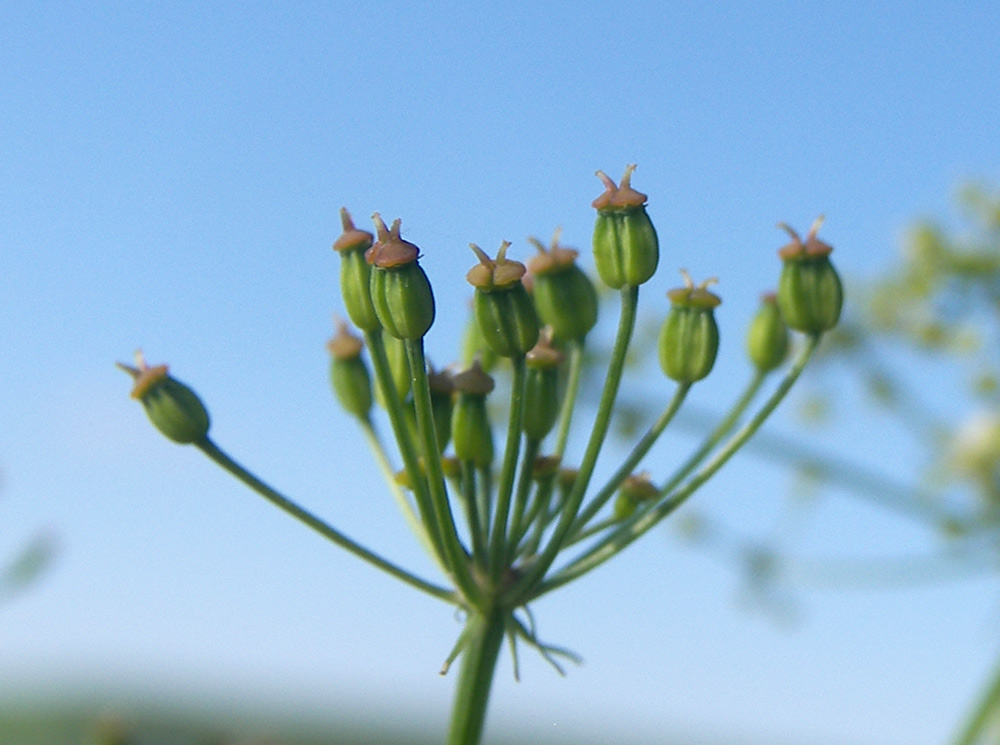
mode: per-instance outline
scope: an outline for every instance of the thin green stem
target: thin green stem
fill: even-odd
[[[467,460],[460,463],[461,478],[462,482],[461,494],[466,513],[467,520],[473,551],[473,555],[476,565],[486,568],[487,554],[485,548],[485,533],[479,513],[478,508],[476,474],[476,469],[473,461]]]
[[[955,740],[953,745],[975,745],[980,739],[990,725],[1000,719],[1000,666],[998,666],[977,705],[964,725],[962,730]]]
[[[468,566],[468,555],[460,540],[450,505],[442,468],[440,449],[437,443],[422,339],[405,341],[411,376],[418,431],[423,444],[424,462],[426,466],[428,490],[439,535],[444,548],[446,563],[458,587],[470,601],[475,601],[481,594]]]
[[[809,335],[795,362],[776,389],[753,418],[742,427],[686,484],[671,495],[664,494],[665,499],[637,513],[618,528],[603,538],[555,575],[534,588],[524,602],[534,599],[587,573],[624,549],[684,503],[695,491],[718,471],[752,436],[788,393],[816,349],[821,338],[820,334]]]
[[[569,341],[570,356],[569,365],[569,372],[566,391],[563,398],[556,444],[554,455],[561,458],[564,454],[570,428],[572,417],[579,391],[582,374],[584,342],[581,338]]]
[[[690,474],[732,429],[736,425],[759,390],[767,374],[757,370],[745,389],[726,415],[709,434],[702,443],[677,469],[665,483],[660,490],[662,494],[668,493],[678,485],[686,476]]]
[[[574,545],[586,540],[596,535],[609,528],[613,527],[619,523],[619,519],[613,515],[588,526],[579,532],[573,534],[573,537],[568,541],[567,545]]]
[[[480,530],[485,539],[490,533],[492,509],[492,495],[493,474],[489,465],[478,468],[477,489],[478,511],[481,524]]]
[[[535,460],[541,445],[540,440],[528,438],[525,444],[524,456],[521,463],[521,468],[517,486],[509,536],[507,540],[507,555],[506,560],[509,564],[515,556],[517,547],[527,527],[524,518],[528,500]]]
[[[428,594],[451,603],[456,603],[458,599],[454,591],[433,584],[390,562],[351,539],[315,515],[270,487],[234,460],[209,439],[205,439],[195,444],[206,456],[243,483],[276,506],[340,547],[402,581]]]
[[[574,541],[578,533],[584,529],[587,524],[603,507],[651,448],[678,411],[691,387],[691,383],[681,383],[676,386],[673,396],[657,420],[647,431],[635,446],[629,455],[605,485],[577,517],[570,531],[570,542]]]
[[[410,481],[421,520],[438,556],[438,563],[444,565],[448,564],[442,539],[439,533],[427,487],[427,483],[420,466],[416,448],[403,406],[395,386],[386,353],[381,329],[365,332],[366,344],[369,350],[377,381],[382,391],[393,432]]]
[[[549,506],[557,475],[553,475],[540,482],[534,496],[534,500],[527,512],[524,522],[524,532],[534,525],[531,536],[519,551],[521,555],[530,556],[536,553],[541,542],[545,530],[550,522]],[[517,539],[520,543],[521,536]]]
[[[505,613],[492,609],[484,613],[474,612],[466,622],[460,672],[457,684],[450,728],[447,741],[447,745],[478,745],[481,740],[494,673],[505,631]]]
[[[561,508],[560,519],[538,559],[508,593],[508,599],[516,605],[522,604],[513,599],[528,593],[545,574],[564,545],[583,500],[601,448],[606,437],[624,366],[628,347],[635,324],[639,286],[626,286],[621,289],[621,312],[618,329],[605,382],[590,438],[572,490]]]
[[[511,403],[505,451],[498,487],[496,510],[489,545],[490,560],[489,564],[490,574],[495,581],[499,578],[504,568],[504,562],[507,556],[507,528],[518,457],[519,456],[524,403],[524,393],[526,374],[525,355],[518,355],[511,358],[512,372]]]
[[[440,560],[431,542],[426,529],[417,516],[409,500],[395,478],[395,472],[390,462],[386,451],[370,418],[362,421],[362,429],[383,475],[385,481],[408,525],[435,562],[440,564]]]

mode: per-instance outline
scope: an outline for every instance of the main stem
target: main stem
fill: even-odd
[[[467,642],[462,654],[461,668],[457,685],[447,745],[478,745],[482,735],[495,668],[504,636],[505,618],[503,612],[493,609],[486,612],[473,611],[467,622]]]

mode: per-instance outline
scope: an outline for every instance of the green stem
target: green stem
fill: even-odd
[[[1000,665],[994,672],[992,678],[979,702],[956,739],[953,745],[974,745],[985,732],[988,726],[999,718],[1000,712]]]
[[[385,481],[408,525],[435,562],[440,566],[440,560],[434,549],[424,525],[420,522],[404,492],[395,479],[395,474],[384,447],[370,418],[362,421],[362,428],[382,473]]]
[[[524,402],[524,393],[526,374],[525,355],[519,355],[511,358],[512,370],[511,404],[504,458],[498,488],[495,517],[492,529],[489,547],[490,557],[490,575],[496,581],[504,569],[503,565],[507,555],[507,528],[517,463],[520,447]]]
[[[564,453],[567,441],[573,413],[578,395],[583,367],[583,340],[577,339],[569,342],[570,348],[569,373],[566,392],[564,396],[560,417],[560,421],[554,455],[561,458]]]
[[[577,536],[615,493],[619,487],[648,452],[677,412],[691,387],[691,383],[681,383],[676,388],[674,394],[656,422],[651,426],[635,446],[630,454],[606,484],[579,515],[570,530],[570,542],[574,541]]]
[[[473,555],[476,565],[486,568],[485,533],[479,513],[478,506],[476,476],[476,469],[473,461],[467,460],[460,463],[462,486],[461,490],[462,500],[465,506],[467,520],[473,551]]]
[[[474,613],[468,619],[466,629],[463,633],[466,637],[457,687],[447,745],[478,745],[481,740],[494,673],[505,631],[505,615],[494,609],[484,614]]]
[[[544,533],[550,521],[549,514],[549,508],[552,494],[558,474],[555,474],[539,482],[533,500],[524,520],[524,529],[525,533],[533,525],[531,536],[520,550],[521,555],[530,556],[536,553],[541,542]]]
[[[522,602],[528,602],[587,573],[624,549],[684,503],[695,491],[718,471],[747,441],[759,428],[786,395],[799,376],[818,345],[822,334],[809,335],[793,366],[787,373],[775,391],[753,418],[746,424],[682,487],[672,495],[663,494],[666,498],[634,516],[594,545],[552,577],[538,584]]]
[[[531,485],[535,459],[540,448],[540,440],[530,438],[526,440],[524,456],[518,481],[507,548],[507,563],[511,562],[516,554],[516,550],[527,528],[527,524],[524,519]]]
[[[746,409],[758,391],[767,374],[757,371],[739,398],[727,414],[708,435],[696,451],[691,454],[680,466],[668,480],[660,490],[663,494],[668,493],[678,485],[687,475],[691,473],[732,429],[743,415]]]
[[[618,329],[605,382],[590,438],[574,485],[566,501],[561,508],[560,519],[538,559],[508,593],[510,599],[517,605],[523,604],[512,600],[532,591],[532,587],[543,577],[564,545],[582,503],[601,448],[606,437],[625,363],[627,350],[635,324],[639,287],[627,285],[621,289],[621,312]]]
[[[420,467],[417,452],[401,401],[395,386],[386,353],[381,329],[365,333],[366,342],[372,360],[377,382],[381,389],[395,438],[399,447],[406,471],[409,477],[420,518],[437,554],[439,564],[448,565],[447,559],[442,539],[439,533],[425,478]]]
[[[478,511],[481,524],[481,534],[485,537],[489,536],[490,532],[492,511],[492,494],[493,474],[490,466],[483,466],[478,469],[477,488]]]
[[[574,545],[586,540],[596,535],[609,528],[616,526],[621,520],[612,515],[593,524],[578,532],[573,534],[567,545]]]
[[[203,453],[229,473],[276,506],[337,545],[365,561],[412,586],[430,595],[452,603],[458,600],[454,592],[426,581],[392,563],[354,541],[313,514],[278,492],[258,478],[233,459],[206,437],[204,440],[195,444]]]
[[[410,368],[413,394],[419,434],[423,442],[424,461],[426,466],[429,494],[438,532],[444,548],[446,563],[458,587],[469,601],[475,601],[481,593],[472,575],[468,562],[468,555],[459,538],[448,498],[434,424],[423,344],[423,339],[404,340]]]

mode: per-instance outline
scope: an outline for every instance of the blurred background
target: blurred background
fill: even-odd
[[[404,237],[421,247],[439,305],[427,352],[441,366],[456,358],[469,295],[470,240],[491,251],[505,238],[520,259],[559,225],[587,268],[598,167],[617,178],[630,162],[661,239],[661,268],[639,301],[645,319],[661,319],[680,269],[720,277],[722,349],[716,372],[691,394],[698,411],[723,411],[749,375],[741,338],[760,295],[778,280],[779,219],[804,230],[822,212],[837,266],[858,288],[896,269],[913,221],[931,217],[960,232],[952,197],[963,183],[996,183],[1000,172],[1000,24],[995,3],[446,3],[375,2],[362,3],[3,3],[0,61],[0,563],[9,579],[0,601],[0,712],[77,708],[96,721],[154,707],[238,727],[261,720],[385,726],[434,742],[445,730],[455,679],[436,674],[461,627],[453,612],[342,553],[254,496],[191,449],[170,444],[152,429],[113,363],[140,348],[198,391],[213,414],[213,438],[251,469],[355,538],[431,578],[435,573],[395,509],[357,430],[329,392],[325,343],[341,310],[333,243],[345,205],[364,227],[371,212],[402,219]],[[586,662],[563,679],[528,652],[517,684],[503,653],[486,736],[494,741],[594,741],[923,745],[947,741],[970,711],[1000,653],[994,553],[967,571],[910,581],[802,581],[760,591],[743,548],[774,546],[806,556],[901,561],[937,540],[932,529],[832,484],[821,499],[802,499],[801,476],[774,447],[741,456],[703,489],[677,523],[736,526],[726,539],[689,544],[664,527],[589,577],[536,604],[540,637],[580,652]],[[848,380],[858,366],[822,365],[768,431],[914,484],[922,477],[909,426],[885,419]],[[942,361],[898,344],[878,348],[954,426],[977,408]],[[637,369],[624,394],[662,406],[671,390],[654,367]],[[691,422],[656,450],[649,467],[662,475],[694,445]],[[824,428],[804,428],[794,412],[821,398],[835,414]],[[31,742],[29,727],[0,726],[0,742]],[[606,306],[595,343],[614,332],[614,306]],[[609,474],[623,440],[598,465]]]

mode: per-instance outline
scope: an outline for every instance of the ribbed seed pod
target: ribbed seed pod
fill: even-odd
[[[418,264],[419,250],[416,246],[400,238],[400,219],[394,220],[391,229],[387,229],[380,215],[376,212],[373,216],[377,232],[377,240],[365,254],[365,259],[372,267],[370,282],[371,298],[378,320],[388,333],[400,339],[415,340],[422,338],[432,325],[435,315],[435,307],[432,289],[424,271]]]
[[[331,356],[330,371],[331,381],[335,394],[343,408],[363,421],[367,421],[372,407],[372,393],[371,378],[367,366],[361,356],[363,345],[362,339],[350,333],[344,321],[338,321],[338,333],[326,344]]]
[[[659,255],[657,235],[645,207],[647,196],[631,188],[630,179],[636,165],[629,165],[618,187],[602,170],[596,173],[605,185],[605,192],[593,201],[592,205],[598,212],[595,224],[593,243],[595,263],[599,275],[604,283],[617,290],[625,286],[638,286],[649,280],[656,271]]]
[[[169,439],[180,444],[189,444],[203,441],[207,436],[211,424],[208,412],[198,396],[188,387],[168,374],[168,367],[164,365],[149,367],[140,352],[136,352],[137,368],[118,362],[118,367],[131,375],[135,381],[130,396],[141,402],[150,420],[159,431]]]
[[[754,366],[761,372],[768,372],[780,366],[786,357],[789,349],[789,332],[778,307],[775,294],[769,293],[762,296],[761,305],[751,322],[747,336],[747,353]]]
[[[524,264],[506,258],[506,249],[510,244],[504,240],[495,259],[490,259],[476,244],[469,244],[481,261],[467,273],[468,282],[475,287],[474,312],[484,340],[498,356],[513,357],[526,354],[537,342],[539,334],[539,321],[533,302],[521,280],[526,271]]]
[[[666,375],[677,382],[692,383],[705,378],[713,367],[719,344],[719,332],[714,316],[714,308],[721,304],[721,299],[706,288],[715,280],[709,280],[695,287],[685,272],[685,286],[667,292],[672,305],[661,329],[659,341],[659,353],[661,366]]]
[[[453,380],[456,396],[452,417],[451,431],[455,455],[460,461],[470,461],[479,468],[489,468],[492,464],[494,454],[493,435],[486,407],[486,396],[494,389],[494,381],[475,361],[471,368],[454,376]]]
[[[353,324],[362,331],[373,331],[381,327],[371,298],[370,283],[371,267],[365,259],[365,253],[373,244],[373,234],[356,228],[350,215],[346,208],[341,208],[340,213],[344,233],[333,243],[333,249],[338,252],[341,258],[340,275],[341,292],[346,310]]]
[[[559,230],[556,230],[548,250],[540,241],[533,238],[529,239],[540,253],[528,261],[527,268],[532,281],[532,296],[540,321],[551,329],[554,341],[583,339],[596,323],[598,311],[598,297],[592,282],[576,264],[577,250],[559,246]]]
[[[527,438],[541,441],[545,438],[553,428],[558,418],[559,412],[558,384],[560,364],[563,360],[563,354],[551,346],[551,342],[544,334],[536,346],[526,354],[526,375],[524,409],[522,428]]]
[[[778,225],[792,236],[792,241],[778,251],[783,263],[777,296],[779,307],[786,323],[790,328],[806,333],[822,333],[834,327],[839,319],[843,303],[843,291],[841,281],[829,258],[833,247],[815,237],[823,221],[822,215],[813,224],[804,243],[796,232],[783,222]]]

